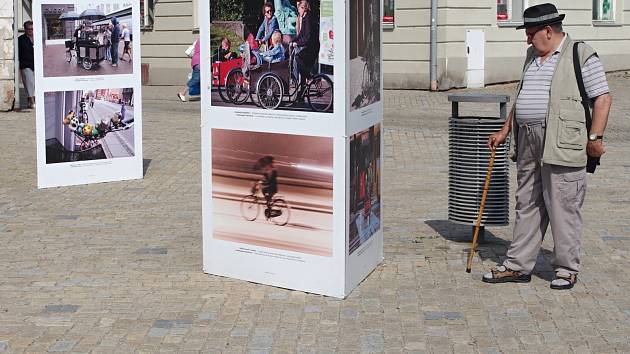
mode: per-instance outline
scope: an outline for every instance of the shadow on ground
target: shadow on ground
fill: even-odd
[[[471,243],[474,227],[469,225],[465,225],[457,224],[447,220],[428,220],[424,222],[440,235],[440,236],[449,241],[459,243]],[[498,237],[486,228],[485,233],[485,239],[480,241],[477,248],[477,252],[482,260],[492,260],[498,264],[504,261],[510,241]],[[544,248],[542,248],[538,256],[536,266],[531,274],[547,281],[551,281],[554,277],[554,272],[550,262],[553,256],[553,252]],[[464,251],[469,253],[469,248]]]
[[[471,243],[474,231],[474,227],[470,225],[463,225],[454,223],[448,220],[426,220],[425,223],[435,231],[443,238],[449,241],[459,243]],[[477,249],[478,254],[483,260],[490,259],[498,263],[500,263],[506,252],[510,242],[498,237],[486,228],[483,237],[478,239],[479,243]]]
[[[143,159],[143,176],[146,176],[146,174],[150,165],[152,161],[152,159]]]

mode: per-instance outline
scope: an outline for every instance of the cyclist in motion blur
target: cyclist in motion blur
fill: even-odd
[[[259,159],[256,164],[255,167],[256,170],[261,170],[263,179],[259,182],[262,188],[262,192],[265,198],[266,202],[265,216],[270,217],[275,216],[270,214],[273,213],[271,206],[273,200],[273,196],[278,192],[277,179],[278,175],[277,170],[274,164],[274,156],[266,156]]]

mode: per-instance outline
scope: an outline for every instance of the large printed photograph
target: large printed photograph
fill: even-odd
[[[333,0],[300,0],[296,1],[282,0],[267,1],[263,0],[214,0],[210,2],[212,71],[211,99],[213,106],[219,106],[314,112],[333,112],[334,59]]]
[[[349,86],[350,98],[350,112],[380,101],[381,73],[381,53],[380,49],[381,37],[380,6],[381,0],[350,0],[350,62],[349,66],[350,78]]]
[[[350,225],[348,254],[351,254],[363,244],[367,242],[381,227],[381,192],[380,185],[381,161],[381,125],[377,124],[350,137],[350,204],[349,217]]]
[[[333,138],[323,137],[212,129],[212,172],[213,238],[221,240],[327,257],[332,256],[333,218]]]
[[[89,90],[45,92],[44,97],[46,164],[127,157],[131,157],[135,155],[134,136],[134,93],[132,88],[102,89]]]
[[[43,54],[43,77],[61,77],[103,75],[132,74],[133,70],[133,58],[132,45],[133,37],[132,2],[127,0],[111,1],[106,0],[97,2],[75,0],[75,3],[51,4],[41,4],[42,26],[41,30]]]

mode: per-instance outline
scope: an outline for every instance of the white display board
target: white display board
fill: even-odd
[[[33,5],[35,71],[36,125],[38,186],[42,188],[143,178],[142,142],[142,111],[140,45],[140,4],[138,0],[107,0],[92,2],[77,0],[34,0]],[[110,50],[117,44],[118,60],[115,51]],[[112,39],[117,32],[119,41]]]
[[[381,1],[309,1],[310,11],[297,8],[306,4],[275,0],[269,9],[263,1],[245,0],[242,7],[230,8],[218,0],[198,3],[201,42],[202,116],[203,270],[207,273],[292,289],[344,298],[383,260],[381,188],[383,114],[380,51],[380,31]],[[373,71],[360,77],[366,79],[355,82],[353,71],[363,72],[365,67]],[[272,35],[276,19],[281,34]],[[354,43],[370,38],[370,46]],[[271,43],[265,40],[265,32],[271,34]],[[295,62],[297,66],[298,79],[293,75]],[[358,55],[351,59],[352,47]],[[362,10],[353,12],[352,7]]]

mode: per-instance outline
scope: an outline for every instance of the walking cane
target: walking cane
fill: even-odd
[[[489,188],[491,177],[491,173],[492,171],[496,153],[496,148],[491,149],[491,155],[486,175],[484,187],[478,215],[473,236],[472,244],[471,249],[468,256],[468,260],[466,270],[467,273],[471,273],[472,264],[475,251],[477,244],[477,240],[486,200],[487,194]]]

